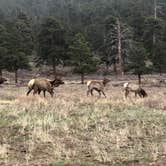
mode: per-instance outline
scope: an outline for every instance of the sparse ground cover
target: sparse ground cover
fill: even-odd
[[[0,88],[0,165],[12,166],[15,165],[21,166],[26,165],[41,165],[45,166],[49,165],[62,166],[66,165],[77,166],[84,166],[115,165],[119,166],[124,165],[162,165],[166,165],[166,103],[165,99],[166,95],[166,86],[150,86],[147,79],[145,87],[150,97],[144,99],[134,98],[132,93],[130,98],[126,100],[123,97],[122,86],[115,81],[106,88],[107,99],[95,97],[86,97],[86,86],[78,84],[70,84],[70,81],[66,84],[56,89],[56,95],[53,99],[47,94],[46,100],[42,96],[25,96],[26,87],[17,87],[13,85],[4,86]]]

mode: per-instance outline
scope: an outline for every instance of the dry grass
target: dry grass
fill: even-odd
[[[166,88],[162,87],[146,87],[149,97],[145,99],[136,99],[132,96],[125,101],[121,87],[117,86],[115,87],[110,85],[106,89],[107,99],[95,97],[86,97],[86,86],[78,84],[66,84],[56,89],[56,95],[53,99],[48,94],[45,100],[42,96],[25,96],[26,88],[24,87],[7,86],[0,89],[1,98],[0,103],[0,165],[12,166],[15,165],[21,166],[26,165],[44,165],[42,166],[53,165],[57,166],[68,165],[74,166],[83,165],[87,166],[110,165],[158,165],[166,165],[166,105],[165,96]]]

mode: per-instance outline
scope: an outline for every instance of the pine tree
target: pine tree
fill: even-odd
[[[164,37],[164,24],[163,20],[162,20],[158,18],[148,17],[145,21],[144,35],[143,37],[145,46],[149,53],[149,58],[153,64],[159,64],[160,62],[156,62],[159,60],[160,61],[161,57],[162,56],[164,56],[162,52],[162,55],[160,55],[159,54],[159,48],[161,45],[163,50],[164,48],[161,43],[163,43]],[[156,67],[159,65],[154,65],[154,67]],[[160,56],[160,58],[157,57]]]
[[[56,77],[56,66],[61,63],[64,59],[65,51],[65,31],[61,24],[55,18],[51,17],[50,17],[45,20],[45,22],[41,25],[41,29],[38,36],[39,49],[38,50],[38,56],[41,61],[41,62],[45,62],[53,67],[53,72]]]
[[[5,59],[7,54],[7,49],[3,47],[0,47],[0,77],[2,77],[2,70],[5,69],[5,65],[6,63]]]
[[[152,62],[153,60],[153,64],[154,66],[156,71],[160,73],[160,75],[164,72],[166,72],[166,42],[162,42],[164,41],[157,43],[155,53],[155,57],[154,55]]]
[[[83,85],[84,81],[84,75],[95,71],[96,69],[97,62],[93,57],[90,49],[87,42],[82,34],[78,33],[79,34],[76,34],[73,40],[73,41],[69,47],[69,53],[72,63],[74,66],[74,71],[79,74],[81,75],[81,82]]]
[[[17,80],[18,74],[17,75],[18,69],[25,69],[29,68],[29,55],[31,55],[33,48],[33,40],[32,33],[30,25],[30,22],[27,17],[24,13],[18,13],[18,15],[16,19],[6,23],[8,33],[7,38],[7,42],[6,46],[8,51],[6,56],[5,59],[5,68],[10,71],[15,72],[15,81],[17,84],[18,78]]]
[[[7,34],[6,27],[4,25],[0,24],[0,77],[2,77],[2,71],[5,67],[5,62],[6,64],[5,59],[6,56],[8,51],[6,46],[7,42]]]
[[[119,66],[120,74],[123,75],[124,73],[124,65],[127,54],[128,56],[130,46],[131,32],[129,27],[122,23],[118,17],[114,17],[110,16],[112,17],[108,17],[105,22],[105,38],[103,46],[103,48],[105,51],[106,58],[106,62],[107,64],[111,64],[114,63],[114,65],[119,64]],[[116,71],[116,66],[115,69]]]
[[[148,59],[147,60],[147,55],[146,50],[142,44],[143,43],[135,42],[133,45],[133,47],[130,52],[130,57],[129,55],[128,59],[129,57],[128,62],[129,60],[128,65],[128,71],[129,69],[132,73],[137,75],[138,77],[138,83],[141,84],[141,78],[142,74],[146,74],[144,73],[148,72],[148,68],[146,63]]]
[[[6,67],[8,71],[9,71],[13,72],[14,70],[15,76],[15,83],[19,82],[18,81],[18,70],[21,69],[28,69],[30,68],[29,61],[28,57],[24,54],[26,53],[21,52],[17,52],[17,55],[13,54],[8,54],[8,56],[6,56],[5,61],[8,66]]]

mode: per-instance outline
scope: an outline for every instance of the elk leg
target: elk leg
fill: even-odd
[[[38,90],[38,95],[40,95],[41,91],[42,90]]]
[[[93,96],[93,89],[91,89],[90,94],[91,92],[91,96]]]
[[[39,91],[36,90],[34,90],[33,95],[34,95]]]
[[[87,96],[89,96],[89,94],[90,90],[87,90]]]
[[[106,98],[106,96],[104,92],[105,91],[101,91],[105,98]]]
[[[35,95],[39,90],[35,85],[33,95]]]
[[[49,90],[51,91],[48,91],[50,94],[52,98],[54,94],[53,90]]]
[[[125,90],[125,98],[127,98],[129,94],[129,91],[127,90]]]
[[[93,89],[96,90],[99,94],[99,99],[101,96],[101,90],[100,90],[96,88]]]
[[[101,92],[102,91],[98,90],[99,95],[99,99],[101,96]]]
[[[88,97],[90,92],[91,96],[93,96],[93,89],[88,89],[87,91],[87,95]]]
[[[51,94],[51,97],[53,97],[54,93],[53,91]]]
[[[28,96],[29,94],[32,90],[33,89],[29,89],[26,95]]]
[[[101,90],[99,90],[99,89],[94,87],[92,90],[93,91],[94,90],[98,92],[99,93],[99,97],[101,97]],[[93,95],[93,92],[90,93]]]
[[[91,91],[90,85],[89,87],[88,85],[87,96],[89,96],[89,94]]]
[[[143,98],[144,97],[140,91],[139,90],[138,94],[140,98]]]
[[[43,94],[45,98],[46,96],[46,91],[44,89]]]

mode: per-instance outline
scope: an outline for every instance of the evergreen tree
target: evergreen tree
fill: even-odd
[[[38,55],[41,62],[45,62],[48,64],[52,65],[54,74],[56,77],[56,66],[61,63],[64,59],[65,53],[65,31],[61,24],[54,18],[52,17],[50,17],[45,20],[45,22],[41,25],[41,29],[38,36],[39,49],[38,50]]]
[[[138,81],[140,85],[141,83],[141,75],[146,73],[147,71],[148,73],[148,67],[146,63],[147,61],[147,55],[146,50],[142,44],[143,43],[136,42],[133,44],[133,48],[131,50],[130,55],[128,60],[129,60],[128,64],[128,68],[132,73],[137,75],[138,77]]]
[[[6,61],[5,63],[5,58],[7,54],[8,50],[7,49],[6,43],[7,45],[7,33],[6,29],[4,25],[0,24],[0,77],[2,77],[2,71],[5,67]]]
[[[164,72],[166,72],[166,42],[159,42],[158,44],[157,42],[155,53],[155,57],[154,55],[152,62],[153,60],[153,64],[155,68],[155,72],[156,71],[160,73],[160,75]]]
[[[163,50],[164,48],[161,43],[163,42],[164,38],[164,25],[163,20],[157,18],[149,17],[147,19],[146,17],[145,23],[144,38],[144,42],[145,46],[149,53],[149,58],[154,65],[154,67],[157,67],[159,69],[156,64],[159,64],[161,59],[161,56],[165,56],[159,50],[160,47],[162,47],[162,52]],[[161,53],[161,55],[159,55],[159,51]],[[159,57],[160,56],[160,59]]]
[[[114,17],[110,16],[112,17],[108,17],[105,22],[105,38],[103,46],[104,52],[105,50],[106,60],[106,64],[112,64],[112,62],[115,66],[117,62],[119,65],[120,74],[123,75],[124,71],[124,66],[125,60],[129,52],[130,47],[131,33],[130,28],[121,22],[120,22],[119,18]],[[116,65],[114,68],[115,68],[116,71]]]
[[[7,54],[7,49],[3,47],[0,47],[0,77],[2,77],[2,70],[6,68],[5,67],[6,63],[7,63],[5,59]]]
[[[144,0],[128,0],[128,10],[126,10],[126,12],[122,15],[124,15],[127,17],[123,19],[126,19],[127,23],[132,27],[133,31],[133,40],[138,41],[142,41],[142,37],[144,32],[144,23],[147,10],[147,9],[144,8],[149,5],[149,2],[148,2]]]
[[[5,61],[7,65],[6,67],[8,71],[15,72],[15,83],[19,82],[18,81],[18,70],[21,69],[28,69],[30,68],[29,61],[28,57],[24,54],[26,53],[21,52],[17,52],[17,56],[16,54],[9,53],[7,57],[6,55]]]
[[[5,64],[5,68],[10,71],[15,72],[15,82],[17,83],[18,69],[27,69],[29,66],[29,55],[31,55],[33,48],[33,40],[32,33],[29,20],[28,19],[26,15],[22,13],[19,13],[17,18],[11,22],[9,22],[5,25],[7,25],[8,36],[7,34],[7,51],[8,49],[7,55],[5,58],[6,63]]]
[[[76,33],[81,32],[86,38],[93,52],[97,54],[101,53],[102,62],[106,64],[107,68],[112,64],[114,64],[114,68],[116,72],[116,66],[119,64],[117,68],[121,70],[121,74],[125,69],[125,65],[128,59],[125,57],[129,56],[129,43],[131,38],[135,41],[143,43],[150,60],[153,64],[153,71],[164,72],[164,57],[165,47],[163,43],[166,43],[166,28],[162,25],[166,24],[166,0],[94,0],[48,0],[50,1],[42,0],[27,0],[29,1],[21,0],[0,0],[0,24],[4,26],[0,28],[0,42],[5,43],[5,46],[0,44],[0,52],[1,56],[4,55],[0,60],[0,65],[5,64],[4,58],[9,54],[14,55],[25,53],[25,56],[30,55],[32,50],[36,51],[38,47],[38,52],[39,58],[43,62],[53,66],[54,74],[56,73],[56,66],[65,60],[65,64],[69,64],[69,57],[66,57],[65,50],[70,42],[71,38],[70,36],[66,44],[66,38],[62,24],[65,28],[65,32],[69,32],[71,36]],[[34,35],[36,40],[35,45],[35,50],[33,47],[33,39],[31,36],[32,30],[31,25],[33,25]],[[6,30],[2,34],[1,31],[5,26]],[[4,38],[6,32],[8,41]],[[49,16],[55,17],[46,19]],[[4,69],[3,65],[0,70]],[[56,21],[60,19],[60,23]],[[10,21],[7,24],[6,20]],[[40,32],[39,36],[36,35]],[[25,15],[22,11],[26,13]]]
[[[156,45],[158,42],[162,41],[164,31],[163,26],[163,21],[160,19],[156,19],[152,17],[149,17],[145,19],[144,28],[144,34],[143,38],[144,40],[145,46],[148,50],[150,52],[150,56],[152,56],[156,53],[154,53]]]
[[[71,56],[71,60],[74,66],[74,71],[79,74],[81,75],[81,82],[83,85],[84,81],[84,75],[95,71],[96,69],[97,62],[93,57],[90,49],[87,42],[82,34],[78,33],[79,34],[76,34],[73,40],[73,41],[69,47],[69,55]]]

